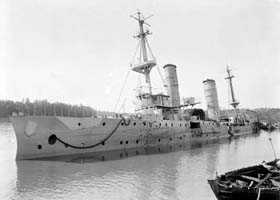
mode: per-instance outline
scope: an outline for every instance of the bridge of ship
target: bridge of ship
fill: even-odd
[[[144,118],[148,116],[150,118],[154,117],[155,119],[164,120],[171,120],[178,119],[182,117],[180,113],[180,108],[190,106],[190,104],[181,105],[177,106],[172,106],[170,101],[169,98],[170,96],[160,93],[158,94],[142,93],[136,96],[139,103],[138,107],[135,111],[137,112],[135,113],[141,113]]]

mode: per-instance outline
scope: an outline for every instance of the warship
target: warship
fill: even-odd
[[[10,120],[14,128],[17,141],[17,148],[16,159],[42,159],[75,155],[82,155],[99,154],[124,150],[150,147],[152,148],[158,145],[165,145],[184,144],[233,137],[246,134],[252,134],[256,129],[255,121],[239,113],[237,107],[239,103],[235,98],[232,83],[233,76],[228,68],[227,70],[232,100],[231,104],[235,110],[235,114],[230,117],[221,117],[215,80],[211,79],[207,79],[203,81],[204,90],[207,108],[207,111],[197,108],[193,108],[196,103],[194,98],[185,98],[181,103],[178,81],[176,65],[171,64],[167,64],[163,66],[165,76],[164,81],[165,92],[157,93],[153,93],[150,75],[151,70],[155,67],[158,67],[146,37],[151,34],[147,28],[149,25],[146,18],[138,11],[136,16],[130,16],[137,21],[139,25],[139,29],[137,34],[139,54],[138,62],[132,65],[131,69],[145,78],[145,83],[148,89],[139,91],[136,96],[137,102],[137,107],[134,114],[126,116],[117,113],[114,117],[102,116],[104,117],[76,117],[54,116],[10,116]]]

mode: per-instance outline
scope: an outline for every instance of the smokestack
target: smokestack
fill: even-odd
[[[204,92],[206,101],[208,116],[209,119],[215,120],[219,121],[220,117],[220,112],[218,100],[217,93],[216,85],[215,80],[211,79],[206,79],[208,80],[203,81],[204,88]]]
[[[170,95],[171,105],[175,107],[175,106],[179,106],[180,104],[179,88],[177,74],[176,70],[176,66],[171,64],[168,64],[164,66],[163,67],[165,75],[165,85],[168,97]]]

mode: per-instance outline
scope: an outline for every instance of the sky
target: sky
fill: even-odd
[[[116,1],[100,0],[0,0],[0,99],[21,100],[28,97],[32,101],[36,99],[47,99],[51,102],[59,101],[67,103],[88,105],[99,110],[114,111],[126,76],[129,70],[138,41],[132,36],[137,33],[138,23],[128,16],[136,13],[138,8],[145,16],[154,15],[147,22],[152,26],[148,29],[153,33],[148,39],[159,68],[163,72],[162,66],[169,63],[177,66],[180,93],[180,97],[195,97],[202,102],[201,107],[205,107],[202,81],[208,78],[216,80],[219,102],[221,107],[228,108],[228,85],[226,79],[226,65],[230,66],[235,77],[233,81],[235,96],[240,102],[240,108],[280,107],[280,0],[171,0],[120,0]],[[136,72],[130,71],[122,93],[117,111],[134,111],[135,90],[141,79]],[[152,84],[157,91],[163,87],[158,71],[155,67],[151,73]]]

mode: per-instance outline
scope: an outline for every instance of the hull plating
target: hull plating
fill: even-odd
[[[149,121],[137,119],[126,120],[103,118],[76,118],[64,117],[42,116],[27,116],[25,117],[11,117],[10,119],[13,125],[16,134],[17,142],[17,154],[16,159],[35,159],[55,157],[60,156],[83,155],[87,155],[91,153],[118,151],[128,149],[133,149],[163,145],[169,145],[190,143],[194,143],[198,141],[204,141],[232,137],[228,131],[228,127],[224,124],[219,125],[214,122],[208,121],[200,121],[200,128],[190,128],[190,121],[169,121],[171,120]],[[231,132],[234,136],[253,133],[252,128],[249,124],[245,126],[237,126],[233,128]],[[95,146],[91,148],[85,148],[90,146]],[[50,137],[55,135],[55,138]]]

